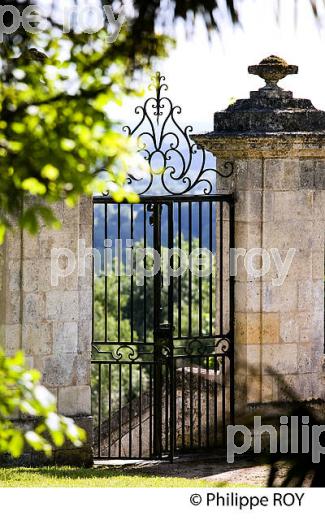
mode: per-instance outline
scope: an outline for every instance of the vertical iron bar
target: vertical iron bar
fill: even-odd
[[[99,363],[98,366],[99,370],[98,379],[98,456],[101,457],[101,400],[102,402],[101,393],[101,363]]]
[[[217,445],[218,427],[218,401],[217,403],[218,397],[217,376],[218,360],[218,359],[216,355],[214,355],[214,447],[218,446]]]
[[[213,203],[209,200],[209,239],[210,261],[210,265],[209,288],[209,332],[211,337],[213,334],[213,324],[216,318],[213,314],[213,262],[212,258],[213,246],[213,211],[212,213],[213,207]]]
[[[200,275],[199,280],[199,301],[198,305],[199,315],[199,336],[203,335],[202,334],[202,313],[203,303],[204,305],[202,298],[202,278]],[[202,236],[203,232],[202,225],[202,202],[199,202],[199,248],[202,249]]]
[[[226,356],[222,356],[222,429],[223,447],[225,447],[226,443],[226,398],[225,394],[226,390],[225,379],[226,373],[225,366]]]
[[[168,452],[169,440],[170,433],[169,416],[170,411],[169,402],[171,395],[169,385],[169,380],[170,380],[168,372],[169,368],[169,364],[168,363],[164,365],[165,381],[165,429],[164,427],[165,433],[165,450],[166,454]]]
[[[118,204],[118,250],[117,254],[118,262],[118,325],[117,323],[118,329],[118,342],[122,341],[121,340],[121,253],[120,249],[121,249],[120,245],[121,227],[121,223],[120,204]]]
[[[132,458],[132,363],[129,363],[129,458]]]
[[[130,305],[130,317],[131,325],[130,323],[131,333],[131,343],[133,343],[134,339],[134,287],[133,266],[133,249],[134,227],[134,221],[133,204],[131,204],[130,207],[130,211],[131,213],[130,217],[131,236],[132,250],[132,254],[131,258],[132,258],[131,264],[132,262],[131,269],[132,269],[131,274],[131,284]]]
[[[209,355],[207,355],[206,358],[206,447],[208,448],[210,444],[210,403],[209,396],[210,398],[209,377]]]
[[[189,309],[188,310],[188,337],[190,338],[192,335],[192,267],[190,263],[188,273],[189,273],[189,277],[188,302]],[[189,236],[189,258],[192,252],[192,204],[193,203],[189,202]]]
[[[223,300],[224,296],[223,279],[224,273],[223,250],[223,201],[220,201],[220,205],[219,220],[220,218],[219,227],[219,234],[220,232],[219,241],[219,253],[220,257],[219,262],[220,262],[219,266],[220,292],[220,335],[223,335],[223,327],[224,309]]]
[[[201,364],[202,358],[200,355],[198,358],[198,446],[200,449],[201,445]]]
[[[149,444],[150,458],[152,457],[153,453],[153,373],[152,366],[150,363],[149,368],[150,387],[149,396]]]
[[[108,275],[108,271],[107,266],[105,261],[104,271],[105,281],[105,290],[104,288],[105,293],[104,297],[105,315],[104,319],[105,321],[104,328],[105,326],[105,342],[109,341],[108,340]],[[107,204],[104,204],[105,218],[105,232],[104,230],[105,235],[104,252],[107,246],[108,232],[108,226],[107,217],[108,219],[107,211],[108,209]],[[105,254],[103,258],[106,258]]]
[[[161,308],[161,291],[162,283],[161,266],[154,276],[154,454],[156,458],[160,458],[162,454],[162,358],[160,332]],[[157,203],[153,207],[154,237],[154,250],[161,256],[161,204]]]
[[[192,450],[193,446],[193,358],[191,354],[189,354],[190,358],[190,379],[189,383],[190,387],[190,409],[189,413],[190,425],[190,447]]]
[[[142,456],[142,366],[140,363],[139,368],[139,458],[143,457]]]
[[[147,278],[145,275],[144,279],[143,294],[143,306],[144,314],[143,318],[144,322],[143,321],[144,339],[144,343],[146,343],[147,339]],[[144,213],[144,250],[146,250],[147,244],[147,215],[146,204],[143,205]],[[144,268],[146,271],[146,257],[145,255],[144,262]]]
[[[121,458],[121,444],[122,438],[121,440],[122,434],[122,402],[121,404],[122,396],[122,390],[121,386],[122,374],[122,366],[120,362],[119,364],[119,411],[119,458]]]
[[[108,374],[109,380],[109,407],[108,416],[109,414],[108,421],[108,456],[110,459],[111,455],[111,411],[112,401],[111,399],[112,395],[111,389],[112,391],[112,381],[111,364],[109,364],[109,376]]]
[[[169,423],[170,451],[170,461],[173,461],[175,450],[176,426],[176,396],[175,385],[174,362],[174,343],[173,339],[174,333],[174,280],[173,276],[174,268],[174,255],[170,260],[170,266],[171,272],[169,277],[168,296],[168,320],[170,329],[169,340],[169,346],[168,362],[166,368],[166,372],[167,374],[169,369],[169,375],[170,385],[166,380],[166,398],[169,393],[170,407],[170,418],[167,417]],[[168,247],[170,251],[172,251],[174,244],[173,213],[174,209],[173,205],[169,202],[168,207]]]
[[[183,365],[182,368],[182,406],[181,417],[182,437],[182,449],[186,448],[185,447],[185,370]]]
[[[182,281],[182,276],[181,274],[178,278],[178,337],[181,338],[182,336]],[[181,211],[182,209],[181,202],[178,202],[178,247],[181,252],[182,248],[182,215]],[[180,257],[179,262],[181,262],[181,258]]]

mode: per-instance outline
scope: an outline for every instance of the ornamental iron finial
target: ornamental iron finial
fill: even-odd
[[[136,172],[129,172],[127,181],[139,195],[149,194],[154,195],[163,194],[174,195],[197,194],[213,194],[217,175],[228,178],[233,172],[233,164],[229,162],[224,163],[224,171],[215,170],[215,159],[203,148],[192,141],[189,135],[193,128],[189,125],[183,127],[179,120],[182,110],[179,105],[174,105],[172,101],[165,93],[168,89],[164,76],[157,72],[152,78],[152,82],[149,86],[149,90],[155,93],[145,99],[144,104],[136,107],[135,112],[139,117],[139,121],[134,127],[124,126],[123,130],[129,135],[137,139],[139,152],[148,164],[149,173],[141,176]]]
[[[294,65],[290,65],[283,59],[273,55],[272,55],[262,60],[258,65],[253,65],[248,67],[248,71],[250,74],[257,75],[265,80],[266,84],[263,88],[263,90],[271,90],[280,89],[276,83],[288,75],[298,73],[298,66]]]

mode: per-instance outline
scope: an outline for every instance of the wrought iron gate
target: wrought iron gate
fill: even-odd
[[[189,126],[183,132],[174,117],[181,109],[160,93],[165,87],[162,76],[156,75],[156,96],[148,98],[141,110],[141,122],[129,133],[144,139],[149,137],[151,148],[142,142],[140,149],[151,166],[149,174],[139,179],[130,172],[129,183],[140,186],[140,197],[137,203],[116,203],[108,195],[94,197],[94,247],[102,253],[94,272],[92,364],[92,411],[94,418],[94,441],[95,457],[132,459],[170,457],[180,452],[214,448],[225,444],[226,425],[234,421],[234,279],[230,270],[230,251],[234,246],[234,200],[231,194],[213,194],[213,183],[217,175],[229,176],[232,172],[231,164],[225,164],[225,174],[209,166],[204,150],[196,148],[188,136]],[[154,175],[156,155],[161,162],[159,175]],[[164,194],[151,195],[152,191],[161,193],[158,183],[164,188]],[[155,121],[149,115],[149,107],[153,110]],[[170,130],[175,124],[177,132]]]

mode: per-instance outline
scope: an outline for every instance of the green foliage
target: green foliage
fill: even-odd
[[[92,62],[105,54],[105,39],[99,34],[91,46],[73,46],[66,61],[60,59],[68,38],[53,39],[49,34],[43,47],[48,57],[42,63],[32,60],[23,54],[18,59],[14,59],[15,49],[11,50],[6,58],[6,64],[0,89],[0,154],[1,164],[0,187],[0,205],[2,216],[0,223],[0,238],[4,236],[5,229],[9,224],[8,215],[19,213],[19,224],[33,233],[37,232],[40,220],[53,225],[58,224],[49,206],[53,202],[64,199],[68,205],[73,205],[81,194],[90,194],[97,190],[109,189],[116,200],[126,198],[130,201],[135,200],[134,195],[126,191],[124,187],[126,173],[131,154],[135,151],[134,143],[114,130],[113,124],[106,115],[106,107],[111,103],[120,103],[126,88],[123,63],[117,67],[117,71],[107,76],[108,63],[103,59],[100,67],[91,67]],[[105,181],[99,179],[99,172],[108,171]],[[27,194],[33,197],[24,207],[23,200]],[[99,53],[94,52],[95,45]]]
[[[18,351],[12,358],[5,357],[4,352],[0,349],[0,453],[8,453],[14,457],[19,457],[23,452],[25,446],[29,444],[34,450],[45,452],[46,455],[51,455],[53,445],[60,447],[67,440],[71,441],[75,446],[81,446],[85,438],[85,432],[74,423],[72,419],[59,415],[56,410],[56,401],[54,397],[45,387],[40,384],[40,374],[35,370],[25,368],[24,354]],[[25,431],[16,428],[11,417],[19,417],[21,414],[39,420],[36,428]]]
[[[118,124],[110,116],[111,106],[121,105],[127,95],[138,93],[139,84],[133,81],[135,68],[140,68],[144,71],[149,71],[148,53],[145,42],[139,44],[136,51],[132,50],[127,25],[120,33],[117,41],[113,44],[108,40],[106,27],[94,34],[78,33],[73,29],[67,34],[58,23],[50,19],[48,29],[35,34],[20,31],[6,38],[0,49],[0,244],[10,224],[12,215],[18,218],[18,224],[32,233],[36,233],[41,222],[54,226],[60,225],[51,209],[51,204],[64,199],[69,206],[75,204],[81,194],[91,195],[95,191],[109,191],[115,200],[136,201],[137,197],[125,187],[126,174],[131,160],[133,165],[137,144],[116,130]],[[167,38],[153,36],[150,55],[164,55]],[[19,10],[30,3],[12,2]]]
[[[2,242],[13,215],[18,216],[19,225],[36,234],[41,222],[54,226],[59,225],[50,207],[51,203],[64,199],[70,205],[74,204],[80,195],[108,189],[116,200],[135,200],[135,196],[125,188],[126,173],[134,148],[130,140],[116,132],[116,122],[109,116],[112,104],[122,104],[125,96],[136,92],[135,71],[149,71],[153,58],[165,56],[173,42],[167,34],[179,19],[185,21],[188,28],[193,28],[198,17],[202,18],[208,31],[219,30],[218,20],[222,9],[217,0],[194,0],[189,3],[178,0],[167,4],[162,0],[149,3],[143,0],[134,0],[132,11],[114,43],[106,35],[111,31],[106,21],[103,28],[94,34],[80,33],[73,24],[68,33],[54,14],[46,18],[48,29],[35,34],[27,33],[21,28],[11,35],[7,35],[0,47],[0,242]],[[238,6],[240,0],[227,0],[225,5],[233,24],[239,21]],[[12,0],[11,5],[21,12],[33,3],[28,0]],[[48,13],[60,13],[65,2],[48,2]],[[319,15],[317,1],[309,0],[315,16]],[[5,13],[4,25],[11,25],[10,13]],[[118,1],[112,4],[117,16],[121,8]],[[82,0],[76,4],[82,9],[88,3]],[[106,171],[105,182],[101,172]],[[23,204],[27,195],[28,204]]]

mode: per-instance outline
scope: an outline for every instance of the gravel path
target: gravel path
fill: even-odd
[[[97,466],[118,467],[127,473],[128,471],[150,475],[156,475],[170,477],[180,477],[192,479],[202,479],[214,482],[226,482],[230,485],[236,485],[266,487],[267,481],[270,466],[258,464],[254,461],[249,459],[241,459],[236,461],[232,464],[228,464],[223,456],[222,458],[212,457],[186,456],[181,458],[176,458],[172,465],[169,461],[147,461],[127,462],[121,463],[121,461],[104,461],[96,463]]]

